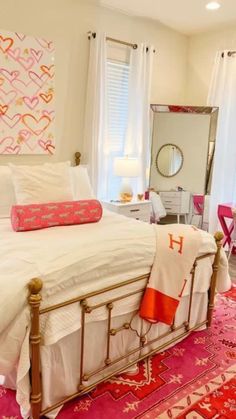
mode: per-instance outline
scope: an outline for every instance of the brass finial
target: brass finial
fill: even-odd
[[[75,155],[75,162],[76,166],[79,166],[80,165],[81,153],[80,152],[76,152]]]
[[[33,278],[30,282],[28,286],[30,293],[35,295],[39,293],[41,291],[43,284],[42,280],[38,278]]]
[[[215,240],[218,242],[219,242],[224,238],[224,234],[220,231],[219,231],[215,233],[214,236]]]

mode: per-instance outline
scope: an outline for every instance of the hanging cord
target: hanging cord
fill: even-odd
[[[132,327],[132,323],[134,319],[137,314],[138,313],[134,313],[131,318],[130,323],[130,327],[131,331],[135,332],[137,336],[137,337],[141,338],[139,337],[146,337],[149,332],[150,331],[152,327],[152,323],[150,323],[148,329],[145,333],[146,334],[141,334],[143,333],[139,334],[139,332],[137,330]],[[143,325],[143,322],[142,323]]]

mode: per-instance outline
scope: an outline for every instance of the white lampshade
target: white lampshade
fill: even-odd
[[[127,177],[138,177],[140,173],[140,169],[139,160],[136,158],[120,157],[118,157],[114,159],[114,173],[116,176]]]

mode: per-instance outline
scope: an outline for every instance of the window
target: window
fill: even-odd
[[[108,189],[106,198],[113,199],[117,199],[119,195],[120,184],[122,179],[118,177],[114,176],[113,166],[114,158],[124,156],[124,147],[128,121],[128,106],[129,84],[129,77],[130,67],[128,63],[109,59],[107,62],[107,105],[108,125],[107,129],[108,137],[107,141],[109,157],[109,164]]]

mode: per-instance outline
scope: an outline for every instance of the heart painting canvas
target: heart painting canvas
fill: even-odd
[[[55,151],[55,139],[54,130],[55,108],[54,75],[55,73],[54,54],[54,44],[50,41],[10,31],[0,30],[0,154],[53,154]]]

